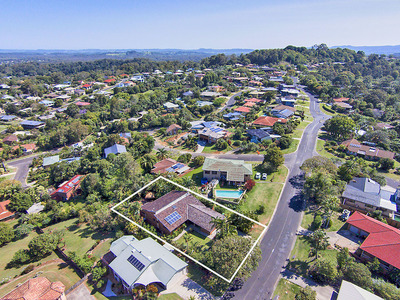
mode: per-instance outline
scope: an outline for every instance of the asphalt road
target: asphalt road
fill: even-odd
[[[235,299],[247,299],[251,300],[272,299],[273,293],[280,275],[283,270],[294,244],[296,238],[295,234],[301,221],[304,202],[301,196],[302,180],[302,173],[299,168],[306,159],[310,158],[316,154],[315,148],[318,131],[328,117],[320,111],[318,102],[314,97],[308,94],[310,98],[310,111],[315,120],[305,129],[302,139],[296,152],[285,156],[285,164],[289,170],[288,178],[281,195],[276,211],[265,235],[262,239],[260,245],[262,252],[262,258],[257,269],[245,283],[241,289],[235,292]]]
[[[234,105],[236,100],[235,99],[236,96],[240,96],[242,93],[243,92],[239,92],[230,97],[226,103],[227,104],[223,107],[222,107],[220,111],[222,111],[228,108],[230,108]]]
[[[27,157],[10,162],[7,162],[7,165],[14,168],[17,168],[16,173],[14,177],[14,180],[18,180],[22,183],[22,187],[27,187],[26,179],[28,175],[29,169],[30,164],[31,166],[32,161],[35,156],[29,156],[31,157]]]

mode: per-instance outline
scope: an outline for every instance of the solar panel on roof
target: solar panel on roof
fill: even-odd
[[[167,168],[166,171],[169,172],[174,172],[175,170],[171,167],[169,168]]]
[[[138,260],[137,258],[132,255],[130,255],[129,259],[128,257],[128,262],[132,264],[138,271],[142,271],[145,265]]]
[[[166,222],[171,225],[177,221],[182,218],[180,214],[178,212],[174,211],[174,212],[167,216],[165,219]]]

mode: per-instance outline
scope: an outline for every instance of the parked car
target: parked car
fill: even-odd
[[[263,173],[262,176],[263,177],[260,179],[265,180],[267,179],[267,173]]]
[[[257,172],[255,176],[256,177],[254,178],[259,180],[261,176],[261,173]]]
[[[345,209],[344,209],[341,216],[338,218],[342,220],[342,221],[346,221],[349,217],[351,213],[349,210]]]

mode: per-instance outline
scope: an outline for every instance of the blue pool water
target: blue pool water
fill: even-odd
[[[216,190],[215,193],[217,198],[227,198],[236,199],[240,198],[240,197],[243,193],[243,191],[241,190],[234,191],[232,190]]]

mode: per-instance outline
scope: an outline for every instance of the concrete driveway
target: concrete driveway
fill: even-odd
[[[66,295],[66,299],[69,300],[88,300],[92,299],[95,300],[95,298],[91,295],[89,290],[83,282],[81,285],[80,285],[68,294]]]
[[[181,297],[188,300],[190,296],[194,296],[198,300],[210,300],[215,299],[212,294],[208,292],[208,291],[185,275],[180,276],[180,277],[171,279],[174,280],[168,284],[168,289],[159,294],[165,294],[176,293]]]
[[[350,232],[346,230],[340,230],[337,232],[327,232],[327,235],[329,239],[329,242],[332,247],[339,246],[340,248],[344,248],[344,247],[348,248],[351,253],[355,252],[359,247],[360,246],[359,242],[361,242],[364,240],[357,237],[353,234]]]

